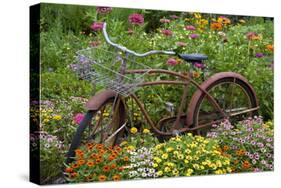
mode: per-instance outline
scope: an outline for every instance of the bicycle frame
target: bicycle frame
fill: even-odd
[[[170,75],[176,77],[180,78],[184,81],[172,80],[166,80],[156,81],[144,82],[138,85],[138,87],[142,87],[149,86],[166,84],[167,85],[181,85],[185,88],[181,97],[181,102],[176,115],[176,120],[171,130],[173,131],[169,132],[164,132],[158,129],[154,122],[152,121],[150,116],[147,111],[144,107],[144,105],[141,101],[135,94],[132,94],[128,97],[131,97],[136,103],[140,109],[144,116],[147,121],[155,133],[156,133],[163,136],[171,136],[175,134],[177,134],[181,132],[192,131],[208,126],[210,126],[209,124],[201,125],[194,128],[190,127],[193,125],[191,123],[187,124],[189,122],[186,122],[186,126],[183,128],[179,129],[180,120],[182,116],[184,104],[186,103],[186,99],[188,92],[189,85],[191,84],[205,93],[208,99],[213,106],[220,112],[223,117],[227,117],[226,115],[211,95],[204,89],[194,80],[192,79],[190,75],[188,76],[172,71],[161,69],[153,69],[148,72],[148,76],[150,74],[156,74],[154,73]],[[127,70],[126,69],[125,74],[139,74],[143,73],[148,71],[146,70]],[[158,124],[164,119],[162,119],[156,124]],[[219,123],[217,122],[212,122],[215,123]]]

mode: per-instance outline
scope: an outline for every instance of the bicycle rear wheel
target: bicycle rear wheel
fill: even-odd
[[[75,150],[81,145],[88,143],[102,143],[108,146],[112,146],[118,144],[123,140],[124,133],[124,129],[119,129],[125,122],[125,106],[121,99],[117,98],[115,101],[115,98],[111,98],[101,105],[99,109],[94,111],[95,110],[90,110],[86,113],[77,130],[74,136],[67,155],[67,163],[71,162],[75,156]]]
[[[247,117],[252,116],[257,114],[258,106],[257,98],[253,89],[248,83],[245,78],[238,74],[234,73],[217,73],[214,77],[202,84],[204,89],[212,96],[226,115],[225,116],[209,102],[207,96],[204,92],[200,91],[194,94],[190,110],[192,111],[192,120],[192,127],[198,127],[201,125],[209,125],[196,131],[200,135],[205,136],[210,129],[213,122],[219,122],[227,117],[231,123],[234,123],[244,119]]]

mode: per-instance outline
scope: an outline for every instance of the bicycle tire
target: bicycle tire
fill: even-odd
[[[81,144],[82,139],[82,135],[86,130],[87,127],[91,128],[90,127],[90,125],[92,121],[97,115],[98,111],[107,105],[108,104],[113,102],[114,101],[114,97],[105,101],[98,109],[98,110],[88,110],[85,115],[83,119],[79,125],[75,133],[70,146],[69,150],[67,154],[67,158],[66,163],[68,164],[72,162],[75,156],[75,150],[78,149]],[[125,110],[125,106],[122,100],[116,99],[120,101],[120,102],[118,106],[118,114],[120,114],[119,118],[119,122],[118,124],[113,131],[117,130],[117,129],[125,123],[125,115],[126,117]],[[116,144],[117,144],[117,139],[123,135],[124,133],[124,129],[123,129],[112,138],[113,140],[112,144],[109,144],[112,146]],[[94,128],[96,127],[91,127]]]

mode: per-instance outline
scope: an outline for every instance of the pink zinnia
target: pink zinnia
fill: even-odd
[[[97,12],[103,14],[104,14],[108,13],[112,11],[112,8],[110,7],[96,7]]]
[[[203,69],[205,68],[205,65],[204,64],[199,62],[195,62],[194,65],[196,68]]]
[[[173,66],[178,64],[177,60],[173,58],[169,58],[167,61],[167,62],[168,65],[172,65]]]
[[[196,30],[196,28],[194,26],[190,25],[184,27],[186,28],[184,29],[192,31]]]
[[[164,19],[160,19],[160,22],[163,23],[170,23],[170,20],[168,19],[162,18]]]
[[[165,35],[166,36],[171,36],[173,34],[171,30],[161,30],[161,33]]]
[[[199,37],[199,35],[194,33],[195,34],[191,34],[188,36],[192,39],[195,39]]]
[[[144,19],[143,15],[136,13],[132,14],[131,14],[128,19],[129,19],[129,22],[134,25],[140,25],[144,23]]]
[[[176,15],[170,15],[170,18],[175,19],[180,18]]]
[[[73,119],[76,124],[80,124],[84,117],[84,114],[80,113],[77,113],[74,117],[74,119]]]
[[[103,26],[104,23],[102,22],[95,22],[91,25],[91,29],[95,30],[93,31],[98,31],[102,30]]]

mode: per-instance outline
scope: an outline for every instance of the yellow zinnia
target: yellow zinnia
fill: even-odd
[[[61,120],[62,118],[62,116],[58,115],[53,116],[53,119],[56,120]]]
[[[130,130],[130,131],[132,134],[136,134],[138,131],[139,130],[135,127],[132,127]]]

